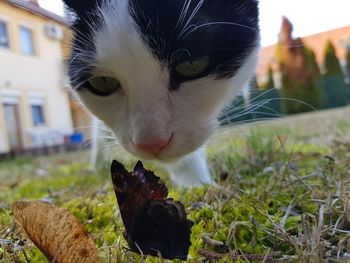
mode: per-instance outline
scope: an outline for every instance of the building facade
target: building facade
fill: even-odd
[[[73,134],[73,125],[68,92],[63,70],[62,42],[64,37],[63,31],[67,26],[66,22],[60,17],[40,8],[36,1],[18,0],[0,0],[0,153],[13,152],[46,146],[50,146],[63,143],[64,137]]]

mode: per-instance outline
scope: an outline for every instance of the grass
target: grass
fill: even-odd
[[[246,127],[225,129],[215,136],[208,147],[208,155],[217,184],[195,189],[184,189],[172,187],[164,172],[150,164],[146,164],[147,168],[155,168],[157,173],[170,187],[170,196],[183,202],[188,212],[188,216],[195,224],[192,230],[189,262],[203,262],[203,258],[213,262],[314,262],[345,262],[350,259],[350,206],[349,202],[350,174],[350,120],[348,119],[350,107],[336,110],[302,115]],[[73,154],[50,157],[21,159],[0,163],[0,262],[47,262],[41,253],[13,223],[10,208],[14,201],[24,199],[45,199],[60,207],[68,208],[87,228],[94,238],[104,262],[141,262],[141,257],[125,249],[126,243],[122,236],[123,228],[111,183],[110,176],[107,169],[96,172],[88,165],[88,153],[83,152]],[[159,258],[147,257],[144,262],[163,262]],[[128,162],[131,166],[134,160]]]

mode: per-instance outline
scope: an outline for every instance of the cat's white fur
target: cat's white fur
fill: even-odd
[[[104,21],[103,25],[94,35],[94,40],[97,52],[94,64],[99,70],[94,76],[108,76],[117,78],[122,83],[122,90],[107,97],[100,97],[92,94],[86,88],[79,92],[79,96],[88,109],[113,130],[119,143],[128,151],[140,158],[151,159],[166,163],[166,167],[175,183],[185,186],[193,186],[210,183],[211,179],[203,148],[201,147],[217,127],[217,117],[222,108],[237,95],[252,76],[255,68],[258,47],[246,60],[234,77],[215,80],[210,76],[197,80],[183,83],[179,90],[171,91],[168,87],[169,73],[160,64],[144,44],[131,19],[127,5],[127,0],[111,1],[119,7],[101,11]],[[170,133],[172,137],[170,144],[157,156],[137,148],[135,144],[169,137]]]

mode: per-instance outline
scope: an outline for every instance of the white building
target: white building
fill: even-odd
[[[63,66],[62,49],[63,30],[67,27],[66,22],[60,17],[39,7],[36,1],[16,0],[0,0],[0,153],[23,150],[63,143],[64,136],[73,134],[73,126],[69,100],[62,71]]]

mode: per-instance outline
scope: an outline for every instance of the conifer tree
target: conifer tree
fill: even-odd
[[[273,70],[271,66],[269,66],[268,71],[268,78],[267,82],[263,85],[262,85],[261,89],[265,90],[270,89],[276,88],[275,87],[273,76]]]
[[[324,62],[325,72],[325,76],[329,77],[332,76],[337,76],[342,74],[341,66],[339,61],[337,57],[335,48],[333,44],[329,39],[326,44],[325,51],[325,58]]]
[[[350,46],[348,46],[346,55],[346,59],[347,71],[349,77],[350,75]]]
[[[321,75],[319,66],[317,62],[315,52],[310,48],[306,46],[304,46],[304,50],[306,58],[306,66],[309,71],[313,74],[313,78],[316,80],[320,78]]]

